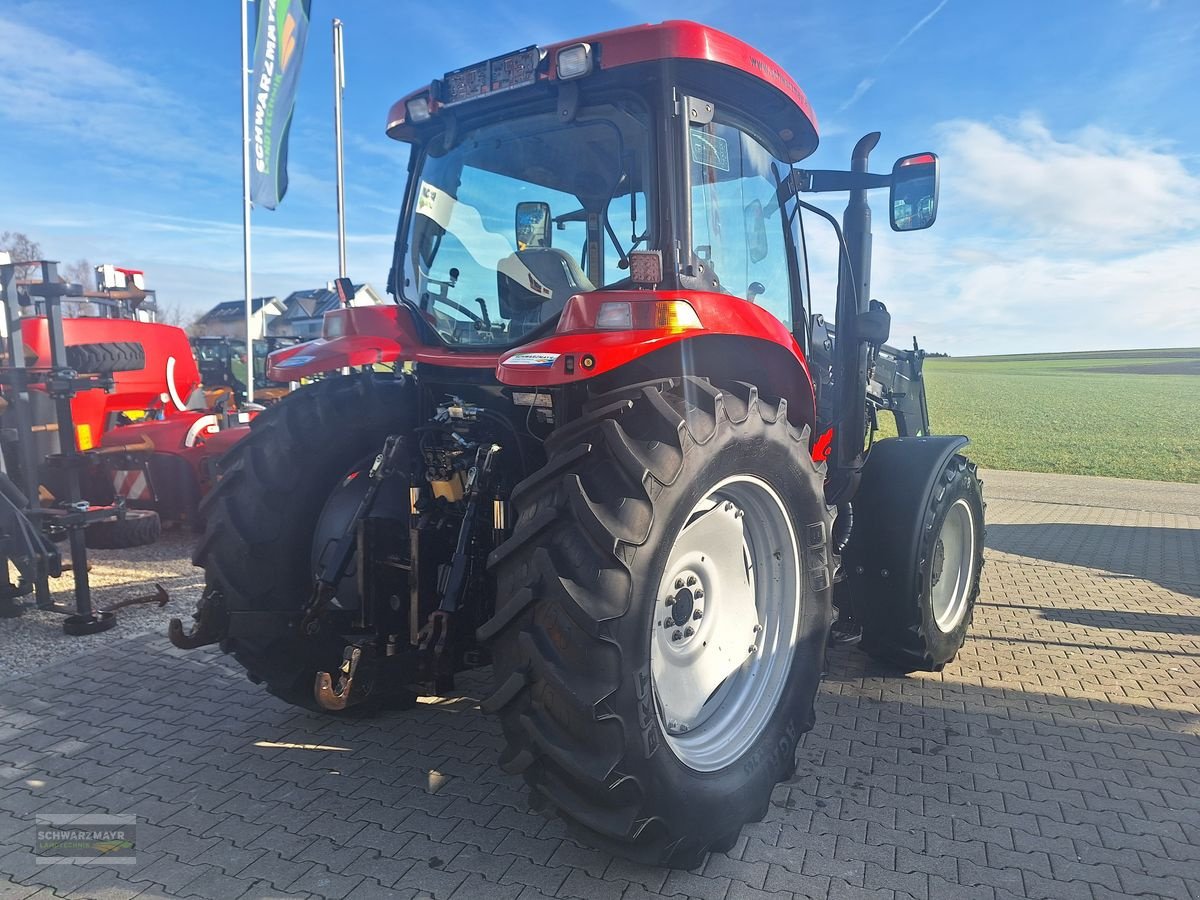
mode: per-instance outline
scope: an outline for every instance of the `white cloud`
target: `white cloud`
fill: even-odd
[[[76,45],[13,16],[0,16],[0,120],[26,133],[30,132],[86,145],[93,165],[102,160],[124,167],[132,160],[160,162],[164,171],[179,170],[179,160],[186,157],[193,167],[213,166],[222,159],[206,132],[197,126],[185,103],[136,66],[124,67],[104,55]]]
[[[1055,136],[1038,117],[1026,116],[1012,122],[953,121],[940,127],[943,141],[943,200],[965,205],[981,225],[994,224],[1102,252],[1135,249],[1151,241],[1161,241],[1200,226],[1200,177],[1188,171],[1181,158],[1157,143],[1091,127],[1068,139]]]
[[[887,302],[894,318],[893,339],[905,344],[916,333],[926,347],[959,355],[970,354],[1188,346],[1200,345],[1200,277],[1195,262],[1200,256],[1200,236],[1139,253],[1101,259],[1057,253],[1024,240],[992,241],[989,254],[957,252],[955,236],[929,232],[910,235],[876,234],[873,295]]]
[[[1200,180],[1180,157],[1154,142],[1089,127],[1070,138],[1055,135],[1036,117],[1010,122],[953,121],[942,126],[943,165],[940,221],[929,231],[897,235],[887,227],[885,194],[876,194],[872,296],[887,302],[893,317],[893,342],[906,346],[914,333],[926,348],[958,354],[1200,346]],[[836,259],[834,238],[822,227],[809,225],[809,243],[817,310],[832,315]],[[826,205],[839,214],[844,200]]]

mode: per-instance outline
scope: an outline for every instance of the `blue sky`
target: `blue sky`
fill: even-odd
[[[925,346],[953,354],[1200,345],[1200,4],[1192,0],[1066,0],[1033,2],[812,0],[805,3],[670,3],[636,0],[496,8],[491,4],[313,0],[313,18],[292,133],[289,192],[278,211],[254,211],[254,293],[280,294],[323,283],[335,274],[330,18],[345,20],[347,213],[351,275],[383,285],[404,177],[405,149],[382,134],[389,103],[445,71],[519,47],[646,21],[688,17],[730,31],[779,61],[807,91],[821,126],[821,147],[809,162],[814,167],[843,167],[856,137],[871,129],[884,132],[874,168],[882,172],[901,153],[934,149],[944,160],[939,221],[931,231],[897,236],[886,229],[884,196],[876,202],[875,296],[890,304],[897,342],[916,332]],[[28,231],[52,257],[142,267],[162,300],[195,311],[241,295],[239,41],[237,0],[95,2],[91,0],[8,0],[0,9],[0,229]],[[833,257],[833,235],[817,231],[812,255],[824,273]],[[818,274],[815,305],[832,313],[832,284]]]

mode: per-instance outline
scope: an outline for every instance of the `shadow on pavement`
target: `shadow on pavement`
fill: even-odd
[[[1200,529],[1090,524],[988,524],[987,545],[990,549],[1034,559],[1101,570],[1146,580],[1189,596],[1200,597]]]
[[[1200,616],[1179,615],[1145,612],[1130,612],[1076,608],[1042,608],[1040,612],[1043,619],[1076,624],[1090,627],[1126,631],[1151,632],[1176,635],[1200,636]]]

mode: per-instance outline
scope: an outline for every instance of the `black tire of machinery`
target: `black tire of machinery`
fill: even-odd
[[[986,507],[976,465],[963,455],[957,454],[948,461],[928,499],[914,580],[905,595],[874,594],[863,597],[859,609],[863,634],[860,648],[874,658],[904,671],[940,671],[953,660],[963,645],[973,619],[984,559],[984,511]],[[968,598],[968,607],[960,623],[952,632],[944,633],[936,625],[931,602],[929,562],[942,524],[952,505],[964,496],[971,506],[976,530],[974,578]]]
[[[483,709],[499,713],[508,745],[500,763],[508,773],[521,773],[532,790],[531,804],[549,815],[557,813],[588,843],[643,863],[684,868],[699,866],[707,851],[729,849],[744,824],[764,818],[774,785],[794,775],[796,742],[811,726],[832,610],[827,542],[833,516],[823,499],[824,466],[810,460],[808,426],[799,431],[788,423],[785,400],[767,404],[750,384],[713,385],[696,377],[634,386],[595,399],[580,420],[553,434],[547,442],[548,463],[514,490],[515,531],[490,561],[498,579],[497,616],[479,630],[481,639],[492,639],[495,689]],[[736,764],[702,776],[686,768],[662,739],[649,681],[649,623],[653,599],[670,544],[726,450],[739,441],[755,453],[755,472],[770,481],[797,513],[797,536],[809,568],[796,656],[784,695],[757,746]],[[805,542],[814,526],[820,539]]]
[[[92,549],[124,549],[145,546],[155,543],[161,536],[161,520],[158,512],[151,510],[137,510],[131,509],[126,511],[124,520],[111,520],[94,522],[88,525],[84,533],[86,547]]]
[[[296,611],[308,601],[312,590],[311,546],[314,527],[330,491],[357,461],[381,449],[387,434],[411,433],[414,410],[410,386],[397,379],[367,374],[336,376],[299,389],[251,420],[251,434],[234,446],[219,463],[217,484],[200,505],[206,529],[192,560],[206,571],[206,590],[219,590],[229,612]],[[343,641],[324,630],[313,636],[282,632],[223,639],[220,646],[245,668],[250,679],[287,702],[309,710],[327,712],[314,703],[313,684],[316,671],[334,671],[342,662]]]
[[[66,364],[80,374],[108,374],[126,371],[139,371],[145,367],[145,353],[142,344],[137,342],[104,342],[98,343],[71,345],[65,347]]]

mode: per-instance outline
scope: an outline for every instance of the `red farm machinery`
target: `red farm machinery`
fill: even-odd
[[[153,543],[160,536],[161,520],[196,521],[200,498],[210,482],[211,460],[249,430],[238,426],[237,412],[208,411],[187,334],[180,328],[153,322],[153,292],[145,289],[142,271],[99,266],[95,290],[60,280],[54,261],[0,261],[0,296],[3,300],[5,337],[0,377],[0,432],[6,501],[0,501],[0,539],[21,577],[0,591],[0,610],[7,615],[21,614],[17,598],[34,592],[39,606],[52,609],[47,578],[63,569],[54,543],[68,540],[76,579],[77,616],[66,623],[80,633],[111,626],[113,617],[95,616],[91,610],[84,547],[114,549]],[[34,268],[41,278],[18,279],[19,272]]]
[[[887,308],[871,299],[870,189],[886,189],[892,229],[922,230],[936,218],[939,161],[932,152],[901,157],[886,175],[867,170],[878,132],[857,142],[848,171],[802,169],[817,144],[816,120],[802,91],[777,64],[737,39],[692,22],[665,22],[522,50],[451,72],[392,106],[386,133],[412,148],[389,285],[396,305],[329,312],[322,338],[272,354],[269,377],[282,382],[333,372],[271,406],[222,461],[195,561],[206,570],[206,588],[190,629],[172,623],[177,646],[217,643],[271,692],[298,706],[340,714],[405,704],[418,692],[448,692],[462,669],[491,664],[494,684],[482,707],[500,718],[506,743],[500,765],[526,778],[535,807],[560,815],[588,842],[647,863],[691,867],[765,814],[773,786],[794,774],[797,741],[810,727],[835,611],[840,634],[861,633],[861,649],[904,670],[937,670],[955,658],[971,621],[983,558],[983,498],[975,467],[963,454],[966,437],[930,435],[919,352],[891,349]],[[832,327],[816,312],[809,290],[805,227],[820,218],[833,224],[841,263]],[[849,195],[842,223],[803,198],[832,191]],[[873,440],[878,414],[892,413],[900,437]]]

